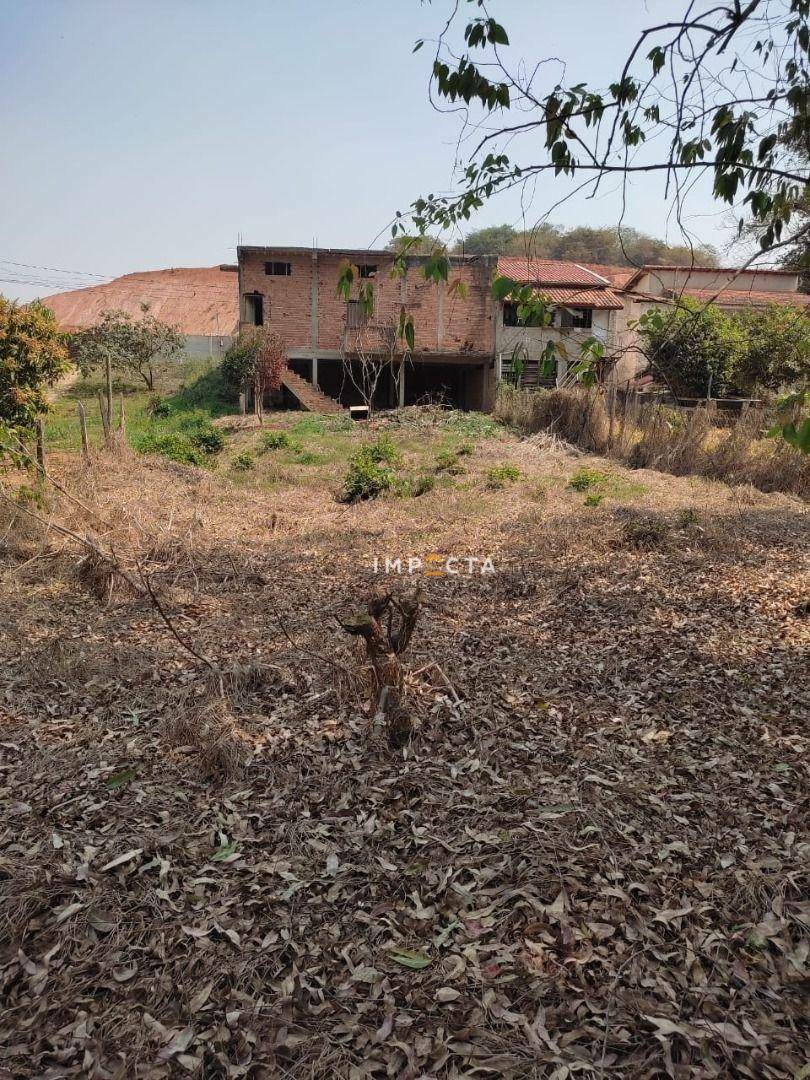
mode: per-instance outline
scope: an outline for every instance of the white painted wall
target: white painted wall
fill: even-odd
[[[557,365],[558,380],[564,377],[569,363],[573,363],[580,357],[580,344],[592,336],[609,345],[612,338],[614,310],[593,309],[591,329],[580,328],[562,329],[558,327],[516,327],[503,325],[503,305],[499,303],[496,315],[495,346],[496,356],[500,355],[504,363],[508,363],[516,349],[531,361],[538,361],[549,341],[561,344],[569,356],[567,361],[558,354]]]
[[[187,356],[196,359],[200,359],[208,357],[222,358],[234,339],[227,335],[185,335],[185,351]]]
[[[680,291],[684,289],[709,290],[731,289],[737,291],[747,291],[787,293],[796,291],[798,284],[798,274],[788,273],[776,273],[754,269],[738,272],[727,269],[712,269],[698,270],[685,267],[671,269],[649,268],[633,286],[635,290],[659,296],[668,290]]]

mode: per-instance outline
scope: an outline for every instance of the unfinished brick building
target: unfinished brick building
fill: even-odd
[[[491,282],[497,259],[493,256],[452,256],[448,283],[428,282],[421,271],[426,256],[407,257],[404,277],[390,277],[395,255],[385,250],[366,250],[239,246],[238,251],[240,326],[269,325],[284,341],[290,370],[342,405],[360,404],[361,396],[345,368],[366,355],[392,355],[394,362],[384,367],[374,399],[379,408],[440,399],[459,408],[487,410],[492,405],[495,383],[495,323],[499,307],[491,298]],[[366,316],[358,300],[359,280],[354,281],[350,300],[337,296],[341,265],[348,261],[359,269],[360,279],[374,279],[374,313]],[[414,318],[415,347],[403,363],[400,348],[391,345],[403,306]],[[284,380],[288,392],[299,398],[300,379]],[[310,400],[305,407],[317,407],[319,402]]]

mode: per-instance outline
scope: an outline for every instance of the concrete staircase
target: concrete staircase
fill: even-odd
[[[336,400],[323,393],[309,382],[286,367],[281,376],[282,385],[295,396],[303,410],[326,414],[343,414],[345,410]]]

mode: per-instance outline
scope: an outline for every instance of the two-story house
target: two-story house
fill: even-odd
[[[536,372],[538,360],[549,338],[564,344],[555,374],[562,378],[569,362],[577,357],[580,342],[592,336],[609,343],[613,314],[624,306],[605,277],[576,264],[485,256],[451,255],[447,282],[427,281],[422,271],[427,256],[407,256],[405,275],[392,275],[395,255],[387,250],[327,249],[272,246],[239,246],[240,327],[271,326],[285,345],[289,369],[328,396],[346,405],[360,402],[355,378],[347,377],[347,366],[360,364],[368,354],[391,356],[381,373],[375,399],[380,408],[438,399],[462,409],[489,410],[493,405],[497,375],[518,356],[525,373]],[[521,325],[515,305],[492,299],[491,282],[496,273],[536,286],[552,302],[552,324],[541,327]],[[403,357],[401,345],[393,342],[402,309],[414,318],[415,346]],[[342,266],[348,261],[358,269],[349,300],[339,296],[337,288]],[[374,283],[374,311],[367,315],[358,297],[363,280]],[[297,379],[287,379],[287,390],[296,396]]]

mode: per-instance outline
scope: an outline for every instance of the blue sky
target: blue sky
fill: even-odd
[[[433,111],[425,94],[431,51],[411,52],[415,38],[435,36],[452,0],[383,0],[264,0],[24,0],[0,0],[5,56],[0,72],[0,104],[4,121],[4,158],[0,171],[0,292],[25,299],[57,289],[7,280],[27,275],[49,285],[63,275],[11,266],[12,262],[110,275],[159,267],[208,265],[234,260],[236,242],[367,246],[416,195],[449,188],[458,132],[457,119]],[[601,86],[614,78],[635,32],[672,6],[670,0],[492,0],[492,12],[509,28],[513,56],[566,58],[568,81],[586,80]],[[667,230],[660,178],[640,178],[632,185],[626,222],[659,236]],[[621,203],[613,184],[596,200],[573,199],[551,217],[561,224],[616,224]],[[728,237],[722,214],[700,190],[690,203],[692,227],[702,239],[722,245]],[[520,223],[520,200],[515,194],[494,201],[472,224]],[[534,194],[532,221],[566,189],[548,177]]]

